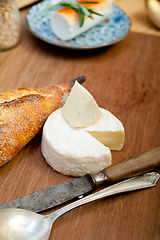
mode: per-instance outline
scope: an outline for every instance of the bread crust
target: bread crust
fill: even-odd
[[[2,166],[14,157],[42,128],[44,123],[49,115],[58,108],[62,107],[74,83],[77,79],[81,83],[85,82],[85,77],[82,76],[68,83],[66,83],[59,85],[53,85],[49,87],[44,88],[40,90],[36,89],[23,88],[0,94],[0,167]]]

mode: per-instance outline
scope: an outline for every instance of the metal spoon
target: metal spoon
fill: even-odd
[[[155,186],[156,183],[160,177],[159,173],[153,172],[151,173],[147,173],[137,177],[132,178],[111,186],[80,199],[70,204],[65,206],[58,210],[48,215],[41,215],[30,211],[19,209],[8,209],[0,210],[0,239],[3,240],[48,240],[49,238],[52,226],[55,220],[63,214],[79,206],[93,201],[99,199],[119,193],[131,191]]]

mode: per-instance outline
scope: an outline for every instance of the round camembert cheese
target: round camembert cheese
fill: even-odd
[[[43,156],[49,165],[55,170],[65,175],[78,176],[82,176],[88,173],[93,173],[102,170],[111,164],[111,154],[110,150],[119,150],[123,147],[124,139],[124,129],[122,123],[113,115],[109,111],[102,109],[101,110],[103,114],[102,118],[92,125],[88,127],[84,128],[75,128],[70,125],[64,118],[61,113],[61,109],[58,109],[49,116],[43,128],[42,141],[41,147]]]
[[[75,128],[70,125],[64,118],[61,113],[61,109],[58,109],[50,115],[45,123],[43,130],[41,147],[43,156],[48,164],[55,170],[65,175],[78,176],[82,176],[89,173],[97,172],[105,168],[111,164],[111,153],[108,147],[104,146],[101,142],[98,141],[82,128]]]
[[[94,173],[102,170],[111,164],[111,154],[110,150],[119,150],[123,147],[124,141],[124,128],[122,124],[113,114],[106,110],[98,107],[97,103],[89,92],[77,82],[76,82],[71,91],[67,99],[65,104],[62,108],[57,110],[50,115],[44,125],[43,130],[41,147],[43,156],[49,165],[55,170],[65,175],[78,176],[82,176],[88,173]]]

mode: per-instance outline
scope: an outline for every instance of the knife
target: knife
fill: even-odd
[[[67,181],[41,190],[22,197],[4,204],[0,205],[0,209],[11,208],[17,208],[29,210],[35,212],[41,212],[45,210],[49,209],[74,199],[83,197],[85,195],[90,193],[97,188],[104,185],[111,185],[117,182],[148,172],[160,167],[160,147],[157,147],[128,159],[119,162],[108,167],[102,171],[92,174],[88,174],[82,177]]]

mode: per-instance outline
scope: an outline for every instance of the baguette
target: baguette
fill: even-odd
[[[85,77],[83,76],[73,80],[69,83],[66,83],[58,85],[53,85],[49,87],[44,88],[40,90],[36,89],[23,88],[7,92],[0,94],[0,167],[2,166],[12,159],[41,129],[48,116],[54,111],[59,108],[63,106],[67,97],[73,86],[76,80],[81,84],[85,81]]]

